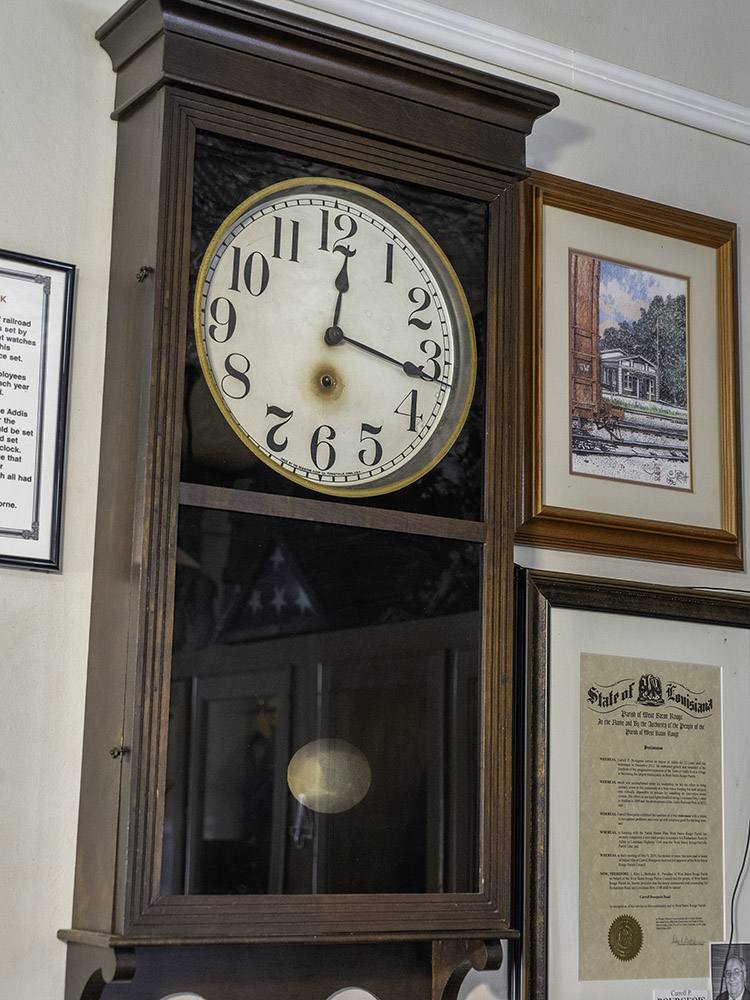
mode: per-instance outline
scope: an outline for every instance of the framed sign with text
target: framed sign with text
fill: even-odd
[[[60,569],[61,516],[69,366],[75,275],[75,266],[19,253],[0,250],[0,564],[48,570]]]
[[[723,939],[729,925],[731,888],[741,867],[748,822],[747,798],[733,794],[747,772],[746,718],[748,709],[747,661],[750,649],[747,596],[529,571],[527,575],[529,742],[529,850],[525,938],[528,1000],[597,1000],[617,982],[617,997],[626,1000],[655,995],[666,986],[696,997],[708,988],[710,942]],[[747,917],[747,903],[739,898],[734,915],[741,927]]]

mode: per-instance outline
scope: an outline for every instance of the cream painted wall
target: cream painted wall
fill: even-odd
[[[92,36],[114,5],[105,0],[26,0],[2,5],[0,19],[0,247],[75,263],[78,267],[63,534],[63,574],[48,574],[8,568],[0,570],[0,628],[3,634],[0,679],[0,995],[16,1000],[61,999],[66,949],[55,937],[57,929],[70,923],[88,633],[113,184],[115,125],[108,119],[115,94],[110,62]]]
[[[750,41],[750,5],[744,0],[724,0],[709,4],[688,0],[661,0],[657,3],[604,3],[600,0],[433,0],[439,5],[612,63],[729,101],[747,106],[750,102],[750,77],[747,71],[747,48]]]
[[[65,950],[54,935],[70,921],[86,663],[114,159],[115,127],[109,120],[115,81],[107,58],[94,39],[94,30],[120,6],[118,0],[27,0],[4,4],[0,17],[0,126],[5,145],[0,162],[0,247],[74,262],[79,268],[71,396],[62,575],[0,569],[0,625],[4,636],[0,690],[0,994],[16,1000],[62,1000]],[[743,235],[750,227],[750,203],[745,195],[750,172],[750,147],[557,87],[561,108],[539,124],[528,145],[532,167],[739,222],[741,262]],[[651,32],[655,5],[639,0],[623,9],[608,4],[606,23],[593,0],[525,3],[520,0],[437,0],[442,4],[659,77],[749,105],[743,46],[736,40],[747,13],[746,0],[726,0],[710,7],[711,44],[700,31],[709,10],[701,1],[673,0],[661,9],[680,17],[677,54],[655,45]],[[750,589],[746,575],[519,548],[516,559],[527,566],[663,583]],[[504,995],[500,977],[491,978],[473,988],[472,1000],[485,1000]],[[750,301],[750,266],[741,266],[741,301]],[[750,386],[750,352],[745,352],[742,377]],[[750,926],[744,915],[739,934],[750,938]],[[276,5],[306,10],[306,6],[277,0]],[[750,440],[747,412],[743,424],[744,440]]]

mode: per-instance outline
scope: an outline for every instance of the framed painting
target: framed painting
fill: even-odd
[[[519,352],[520,490],[516,539],[518,543],[730,569],[742,569],[735,225],[541,173],[532,173],[522,192],[523,327]]]
[[[596,1000],[614,989],[619,1000],[649,996],[710,996],[711,942],[723,939],[732,919],[742,928],[750,917],[750,899],[732,892],[744,869],[749,815],[745,797],[734,793],[744,783],[748,764],[747,717],[750,706],[747,667],[750,656],[750,598],[526,570],[527,676],[527,876],[524,927],[524,1000]]]

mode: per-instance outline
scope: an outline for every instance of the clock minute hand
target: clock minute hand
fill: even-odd
[[[443,381],[424,372],[423,368],[409,361],[403,363],[402,367],[405,373],[412,377],[417,377],[427,381],[435,382],[435,383],[449,388],[451,387],[451,383]]]
[[[339,336],[330,339],[326,333],[326,340],[330,343],[346,342],[373,355],[398,366],[410,377],[419,378],[450,388],[450,383],[445,382],[426,374],[422,368],[409,361],[402,362],[386,354],[343,333],[340,328],[336,328]]]

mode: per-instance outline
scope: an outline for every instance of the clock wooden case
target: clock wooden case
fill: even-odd
[[[386,1000],[453,997],[467,968],[498,964],[498,940],[519,936],[521,699],[513,664],[512,538],[516,187],[525,174],[525,136],[558,99],[544,92],[243,0],[131,0],[97,33],[117,72],[118,146],[91,635],[73,927],[59,934],[69,946],[66,1000],[163,996],[190,989],[211,998],[327,997],[345,986],[362,986]]]

